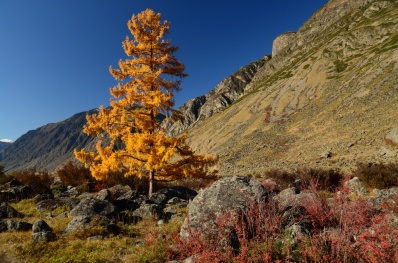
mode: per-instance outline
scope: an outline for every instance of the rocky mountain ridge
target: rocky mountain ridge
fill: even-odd
[[[220,156],[218,167],[221,175],[238,175],[261,174],[270,169],[293,169],[304,166],[338,169],[349,169],[358,162],[395,162],[398,155],[397,139],[398,117],[397,111],[398,95],[398,5],[397,1],[367,0],[331,0],[310,17],[297,32],[288,32],[275,39],[272,58],[268,55],[244,67],[222,81],[209,93],[186,102],[179,108],[186,120],[179,123],[163,122],[169,134],[176,135],[188,129],[190,143],[196,151]],[[85,136],[81,131],[86,113],[82,113],[57,124],[49,124],[24,135],[0,155],[0,165],[4,165],[8,171],[35,166],[40,169],[53,170],[73,156],[73,147],[94,146],[94,140]]]
[[[219,83],[215,88],[205,95],[194,98],[186,102],[178,109],[184,117],[184,121],[175,122],[166,120],[162,125],[165,127],[169,134],[174,136],[180,134],[184,131],[198,125],[206,119],[221,111],[230,105],[238,99],[244,94],[245,89],[250,83],[259,68],[266,64],[271,59],[271,55],[267,55],[262,58],[249,64],[249,65],[242,67],[236,72]]]
[[[12,171],[22,169],[35,168],[39,170],[44,170],[53,171],[61,165],[65,163],[73,157],[73,152],[74,148],[84,148],[94,149],[95,140],[83,133],[82,128],[86,122],[85,114],[93,114],[97,110],[90,110],[90,111],[78,113],[67,119],[58,123],[51,123],[30,131],[23,135],[0,154],[0,163],[5,167],[5,171]]]
[[[287,45],[283,48],[267,63],[259,69],[246,89],[245,94],[240,100],[219,114],[211,117],[198,126],[190,130],[190,140],[195,149],[220,156],[219,169],[222,175],[260,174],[269,169],[295,169],[302,166],[320,167],[334,169],[349,169],[358,162],[395,162],[398,151],[395,140],[393,144],[385,137],[397,127],[398,77],[397,73],[398,43],[398,4],[394,1],[350,1],[332,0],[312,16],[299,30]]]

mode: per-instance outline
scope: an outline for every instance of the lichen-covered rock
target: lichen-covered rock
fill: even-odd
[[[196,191],[186,187],[182,186],[176,186],[174,187],[164,188],[152,194],[149,199],[151,201],[154,203],[162,205],[166,204],[169,200],[176,197],[184,200],[188,200],[192,199],[197,195]]]
[[[96,198],[100,200],[109,201],[113,200],[112,199],[111,193],[110,190],[106,189],[104,189],[100,191],[96,194]]]
[[[348,188],[350,194],[352,194],[360,196],[367,196],[365,195],[369,194],[369,190],[365,187],[361,180],[357,177],[355,177],[344,183],[344,187]]]
[[[46,242],[53,241],[56,239],[56,235],[54,234],[52,229],[45,221],[40,219],[40,220],[35,221],[32,227],[32,241],[44,241]]]
[[[68,234],[77,231],[81,231],[85,230],[90,229],[94,230],[102,234],[117,234],[119,231],[118,227],[108,218],[104,216],[99,215],[95,215],[93,216],[75,216],[68,224],[63,233]]]
[[[149,204],[143,203],[140,207],[133,212],[133,215],[138,217],[145,218],[154,218],[159,219],[164,217],[163,206],[162,206],[158,204]]]
[[[72,216],[89,216],[100,215],[108,217],[113,217],[119,212],[116,206],[109,202],[104,200],[100,200],[93,197],[88,197],[83,199],[82,199],[79,204],[74,207],[70,212],[71,217]]]
[[[80,200],[76,198],[70,197],[58,197],[60,198],[53,199],[49,199],[43,200],[35,204],[35,207],[39,212],[52,211],[59,207],[68,206],[66,207],[72,208],[79,204]]]
[[[190,204],[187,217],[183,224],[179,235],[184,239],[189,237],[191,233],[210,233],[212,234],[217,233],[217,220],[218,218],[227,216],[227,213],[240,213],[246,211],[250,208],[250,205],[261,201],[267,193],[264,187],[256,180],[249,177],[241,177],[236,176],[223,178],[215,182],[209,187],[200,191]],[[227,221],[225,225],[230,225]]]

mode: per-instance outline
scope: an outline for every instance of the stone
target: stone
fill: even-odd
[[[133,212],[133,215],[136,216],[143,218],[153,218],[160,219],[164,217],[163,206],[162,206],[158,204],[146,204],[144,203],[137,209]]]
[[[79,204],[80,200],[76,198],[70,197],[58,197],[60,198],[53,199],[49,199],[43,200],[35,204],[35,207],[39,212],[52,211],[60,207],[66,206],[67,207],[72,208]]]
[[[46,193],[42,194],[36,194],[38,195],[34,196],[34,200],[36,204],[37,203],[41,201],[50,199],[54,199],[54,195],[51,193]]]
[[[35,221],[32,227],[32,241],[41,241],[48,242],[56,240],[56,236],[53,232],[52,228],[43,220],[40,219],[40,220]]]
[[[133,191],[130,186],[126,185],[117,185],[108,189],[110,192],[112,196],[112,199],[115,200],[120,198],[121,199],[126,199],[137,198],[139,195],[137,191]]]
[[[238,215],[248,210],[252,204],[263,201],[267,193],[264,187],[256,180],[250,177],[233,176],[223,178],[215,182],[209,187],[200,191],[196,197],[192,201],[189,206],[187,217],[184,222],[181,228],[180,235],[183,240],[189,238],[192,233],[201,233],[201,235],[224,235],[232,239],[233,233],[227,227],[234,223],[229,215],[233,214]],[[222,217],[229,221],[225,223],[226,228],[224,233],[219,233],[217,229],[217,220]]]
[[[149,199],[154,203],[163,205],[167,203],[170,199],[175,198],[183,199],[184,200],[188,200],[192,199],[197,195],[196,191],[186,187],[182,186],[176,186],[174,187],[164,188],[152,194]]]
[[[396,201],[398,198],[398,188],[394,186],[394,188],[378,190],[379,189],[374,189],[373,192],[376,195],[374,196],[367,197],[367,200],[371,202],[375,207],[382,207],[384,203],[388,205],[386,206],[396,206]]]
[[[34,241],[42,241],[46,242],[55,241],[56,239],[56,235],[52,232],[39,232],[37,233],[33,233],[31,238],[33,242]]]
[[[23,231],[27,231],[31,230],[32,226],[32,224],[25,222],[15,220],[11,220],[10,219],[6,220],[0,221],[0,233],[3,232],[12,232]]]
[[[71,210],[69,214],[72,216],[87,216],[100,215],[108,217],[113,217],[117,215],[119,211],[118,210],[116,206],[115,206],[111,203],[107,201],[97,199],[93,197],[88,197],[81,200],[78,205],[77,205]]]
[[[40,219],[41,220],[38,220],[33,223],[32,230],[33,233],[44,232],[50,232],[54,231],[52,229],[44,220]]]
[[[362,182],[358,177],[355,177],[344,183],[344,187],[348,188],[349,192],[349,194],[354,194],[360,196],[365,196],[369,194],[369,190],[364,186]]]
[[[19,214],[17,210],[16,210],[11,206],[7,203],[6,202],[2,202],[0,205],[0,218],[10,218],[19,216]]]
[[[100,191],[96,194],[96,198],[100,200],[109,201],[111,201],[112,200],[111,191],[107,189],[104,189]]]
[[[118,227],[108,218],[104,216],[99,215],[95,215],[93,216],[75,216],[68,224],[63,233],[68,234],[77,231],[83,231],[87,229],[94,228],[100,232],[101,233],[117,234],[119,231]]]

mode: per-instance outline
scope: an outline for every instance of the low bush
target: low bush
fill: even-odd
[[[342,190],[332,199],[326,199],[317,194],[316,189],[305,191],[311,193],[306,199],[301,201],[299,205],[302,215],[294,222],[284,225],[285,209],[281,208],[271,200],[266,202],[251,205],[251,209],[233,220],[234,224],[232,228],[238,241],[238,246],[228,243],[222,234],[225,226],[225,218],[235,218],[230,214],[221,214],[218,221],[219,233],[191,232],[188,238],[175,237],[174,245],[169,248],[169,258],[180,260],[193,256],[193,262],[340,262],[397,262],[398,256],[398,230],[394,223],[395,218],[389,210],[375,209],[370,201],[356,200],[350,201],[347,191]]]
[[[42,194],[50,192],[50,186],[53,182],[53,178],[49,172],[45,171],[38,171],[34,168],[30,168],[32,169],[28,169],[14,172],[7,174],[8,179],[15,179],[21,182],[22,184],[30,186],[35,194]]]
[[[371,188],[383,189],[391,187],[398,186],[398,163],[390,163],[386,164],[372,163],[364,164],[366,163],[358,163],[356,169],[352,172],[352,177],[356,177],[360,178],[363,183],[367,186]]]
[[[57,175],[65,187],[66,186],[75,186],[73,187],[84,185],[94,181],[94,179],[91,174],[90,170],[82,166],[75,165],[72,161],[68,161],[64,166],[57,171]]]
[[[338,171],[334,170],[328,170],[308,168],[302,168],[295,171],[291,172],[280,170],[271,170],[266,172],[265,177],[273,179],[280,187],[282,189],[293,186],[299,179],[300,188],[304,189],[308,189],[315,186],[319,190],[325,190],[333,192],[340,186],[345,178],[343,174]]]

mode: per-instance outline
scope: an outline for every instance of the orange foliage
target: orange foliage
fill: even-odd
[[[189,177],[203,177],[208,174],[207,168],[215,163],[216,159],[195,154],[185,143],[186,135],[176,138],[166,136],[165,131],[157,118],[161,113],[168,118],[179,119],[180,113],[173,109],[174,103],[174,92],[180,91],[180,80],[187,76],[184,65],[172,55],[179,47],[172,46],[170,40],[163,40],[164,35],[169,32],[170,23],[166,21],[161,22],[161,16],[149,9],[133,16],[127,25],[134,39],[126,38],[122,46],[129,59],[119,61],[119,69],[110,68],[110,72],[119,83],[109,91],[113,97],[110,102],[111,107],[105,108],[101,106],[98,113],[87,117],[87,124],[84,128],[85,133],[97,137],[107,132],[112,142],[108,145],[104,145],[100,139],[96,146],[97,152],[75,151],[75,157],[90,167],[93,176],[98,179],[106,179],[111,171],[125,171],[126,176],[148,177],[151,195],[153,180],[171,180]],[[122,147],[114,146],[122,141]]]

